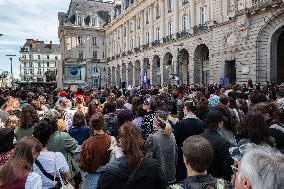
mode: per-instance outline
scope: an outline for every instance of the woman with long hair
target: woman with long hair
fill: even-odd
[[[246,141],[254,143],[258,145],[259,144],[267,144],[273,147],[277,146],[276,145],[274,138],[271,136],[271,132],[263,114],[261,112],[255,111],[250,111],[246,116],[242,123],[240,124],[238,128],[238,132],[242,141],[238,143],[243,143],[245,139]]]
[[[94,133],[95,134],[88,139],[87,139],[82,146],[80,154],[80,165],[81,171],[85,172],[87,174],[83,177],[85,178],[84,186],[83,188],[87,189],[96,188],[97,183],[99,176],[99,171],[98,171],[100,167],[105,165],[109,162],[110,158],[110,153],[109,149],[111,145],[111,137],[105,132],[106,128],[106,124],[104,120],[104,118],[102,114],[94,114],[90,121],[90,126],[91,126]]]
[[[37,112],[31,105],[27,105],[22,109],[21,116],[21,123],[19,128],[17,128],[15,132],[17,142],[18,141],[20,141],[23,137],[28,136],[32,136],[33,130],[34,125],[39,121],[38,113]]]
[[[32,171],[32,166],[34,161],[37,157],[42,148],[41,143],[35,138],[31,136],[27,136],[22,139],[17,145],[10,157],[8,161],[0,168],[0,188],[3,189],[19,188],[36,189],[40,189],[42,186],[42,181],[40,176]]]
[[[122,125],[119,131],[119,139],[123,154],[123,156],[109,163],[101,169],[101,174],[98,181],[97,189],[119,189],[130,188],[134,189],[138,187],[141,188],[155,189],[166,188],[166,180],[162,169],[160,165],[157,161],[152,159],[144,158],[144,141],[138,129],[132,122],[127,122]]]
[[[146,152],[146,156],[150,158],[157,159],[160,164],[164,172],[167,179],[167,183],[173,183],[175,180],[176,169],[177,157],[177,147],[174,135],[173,135],[171,126],[169,122],[168,121],[168,115],[163,114],[159,114],[155,117],[154,122],[154,127],[156,127],[158,131],[150,135],[149,136],[146,142],[145,146]]]

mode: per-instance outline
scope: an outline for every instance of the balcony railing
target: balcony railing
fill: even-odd
[[[205,22],[205,23],[197,25],[193,27],[193,32],[195,33],[199,33],[207,30],[208,28],[208,26],[209,22]]]
[[[160,43],[160,41],[158,40],[156,40],[151,43],[152,47],[158,46]]]

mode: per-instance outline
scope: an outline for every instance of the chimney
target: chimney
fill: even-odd
[[[52,49],[52,41],[50,41],[50,49]]]

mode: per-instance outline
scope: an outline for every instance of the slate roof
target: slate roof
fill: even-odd
[[[45,54],[60,53],[60,45],[58,44],[45,44],[44,41],[35,40],[31,39],[27,39],[25,44],[24,44],[23,48],[21,48],[20,52],[24,52],[25,51],[25,47],[29,46],[29,52],[33,52]]]
[[[114,5],[115,6],[113,2],[108,2],[89,0],[71,0],[71,2],[69,6],[68,15],[68,23],[75,24],[75,15],[80,15],[84,16],[85,20],[85,23],[88,24],[89,22],[90,16],[98,16],[100,19],[101,25],[103,26],[110,22],[111,17],[111,13],[114,9]]]

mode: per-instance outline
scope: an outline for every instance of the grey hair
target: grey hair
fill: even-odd
[[[284,188],[284,155],[277,150],[269,146],[257,146],[253,147],[248,147],[245,154],[242,159],[240,164],[238,180],[245,178],[249,180],[253,189],[277,189]]]

